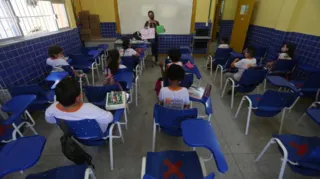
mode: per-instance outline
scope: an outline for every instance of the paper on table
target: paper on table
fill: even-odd
[[[153,28],[149,28],[147,29],[143,29],[140,31],[141,35],[141,38],[145,40],[146,39],[154,39],[155,37],[155,29]]]

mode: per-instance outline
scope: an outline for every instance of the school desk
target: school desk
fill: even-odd
[[[62,80],[68,76],[68,72],[62,71],[64,72],[52,72],[46,77],[45,81],[54,82],[54,83],[51,87],[51,89],[55,89],[56,85]]]

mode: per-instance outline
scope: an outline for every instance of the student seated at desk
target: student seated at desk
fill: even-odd
[[[257,66],[256,65],[256,59],[254,58],[255,54],[255,50],[253,47],[249,47],[245,50],[244,51],[244,58],[240,60],[237,58],[232,62],[231,67],[232,68],[238,68],[238,72],[234,73],[226,73],[225,75],[226,77],[230,77],[237,81],[239,81],[240,80],[242,75],[245,70],[251,67]]]
[[[169,63],[166,66],[166,68],[164,68],[163,63],[162,61],[159,62],[159,66],[161,69],[162,77],[163,77],[165,73],[165,69],[167,69],[173,64],[178,65],[183,67],[183,64],[180,59],[181,57],[181,53],[179,49],[173,48],[172,50],[171,48],[168,52]]]
[[[106,111],[90,103],[83,103],[81,100],[81,95],[79,83],[75,79],[71,78],[65,78],[56,86],[55,91],[56,96],[58,102],[53,103],[52,105],[48,107],[45,113],[45,118],[48,123],[57,123],[56,119],[75,121],[86,119],[96,120],[99,125],[102,132],[104,133],[107,129],[109,125],[113,120],[113,116],[111,112]]]
[[[228,43],[228,39],[225,37],[223,37],[222,39],[221,37],[220,44],[218,47],[219,48],[230,48]]]
[[[185,73],[184,68],[179,65],[173,64],[167,69],[166,73],[166,77],[168,80],[170,84],[168,87],[165,87],[161,88],[158,98],[159,98],[159,103],[165,107],[177,109],[184,109],[189,108],[190,104],[189,93],[187,88],[179,86],[180,82],[184,79]]]
[[[119,70],[120,69],[125,69],[126,67],[126,66],[121,64],[120,54],[118,50],[114,49],[110,51],[108,56],[107,59],[107,67],[105,69],[105,76],[104,85],[113,85],[115,82],[113,78],[113,77]]]
[[[54,45],[49,47],[48,52],[49,57],[46,61],[46,64],[52,67],[53,68],[52,72],[57,72],[64,71],[63,66],[70,66],[66,60],[63,54],[63,50],[60,46]],[[79,74],[77,71],[73,70],[73,73],[78,77],[82,77],[83,75],[84,74]]]
[[[131,48],[131,44],[129,39],[125,39],[124,41],[123,39],[123,43],[122,45],[123,49],[119,50],[120,55],[123,56],[135,56],[139,57],[140,55],[137,51]]]
[[[279,55],[277,60],[292,60],[294,54],[295,48],[296,48],[294,44],[288,43],[284,44],[281,48],[281,53]],[[268,62],[266,65],[266,66],[268,69],[272,69],[273,68],[273,64],[277,61],[276,60],[272,62]]]

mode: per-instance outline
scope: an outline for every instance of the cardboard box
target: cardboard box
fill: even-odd
[[[100,27],[98,28],[93,28],[89,29],[91,30],[91,35],[95,37],[101,37],[101,31]]]
[[[80,34],[91,34],[91,30],[89,29],[80,29]]]
[[[81,21],[84,20],[89,20],[89,14],[90,16],[89,11],[82,11],[80,12],[79,13],[79,17]]]
[[[81,34],[80,37],[82,41],[87,41],[91,40],[91,35],[89,34]]]
[[[90,29],[93,28],[100,28],[100,22],[98,22],[90,21],[90,25],[89,23],[90,27]]]
[[[84,29],[89,29],[90,27],[90,21],[88,20],[82,20],[81,23],[81,27]]]
[[[88,16],[90,17],[89,18],[90,22],[99,22],[100,23],[99,15],[93,14]]]

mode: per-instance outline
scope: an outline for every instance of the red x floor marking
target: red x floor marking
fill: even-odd
[[[307,153],[307,144],[305,144],[299,145],[293,142],[290,142],[290,145],[295,148],[297,149],[297,153],[300,157],[301,156]]]
[[[164,178],[167,179],[172,175],[176,175],[179,179],[183,179],[184,175],[183,174],[179,169],[182,165],[182,163],[183,162],[179,161],[175,164],[171,163],[168,159],[165,159],[163,163],[168,167],[168,171],[163,174]]]

